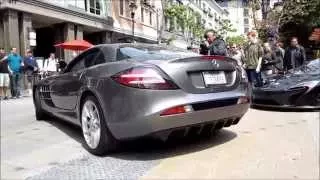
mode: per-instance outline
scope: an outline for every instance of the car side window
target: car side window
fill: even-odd
[[[85,62],[84,64],[85,59],[83,55],[80,56],[82,57],[77,57],[79,58],[75,60],[76,62],[72,65],[74,66],[70,67],[69,71],[71,72],[75,72],[85,68]]]
[[[69,71],[70,72],[76,72],[83,69],[87,68],[93,65],[93,63],[99,51],[99,50],[95,48],[96,49],[92,49],[86,52],[85,52],[79,56],[75,59],[73,64],[72,64],[69,69],[68,67]]]
[[[102,51],[100,49],[97,55],[94,60],[93,65],[96,65],[101,64],[106,62],[105,57]]]
[[[85,64],[85,68],[91,67],[91,66],[95,65],[95,60],[99,52],[99,50],[97,49],[92,49],[92,50],[88,52],[88,54],[83,58],[85,58],[84,62]]]

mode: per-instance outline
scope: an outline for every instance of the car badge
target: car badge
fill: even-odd
[[[219,62],[218,64],[217,60],[212,60],[212,64],[216,67],[219,68]]]

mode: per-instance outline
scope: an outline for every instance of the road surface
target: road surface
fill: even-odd
[[[319,112],[307,113],[273,112],[250,110],[237,126],[225,129],[209,139],[187,139],[178,142],[162,143],[154,141],[142,140],[127,142],[119,152],[103,157],[92,156],[83,149],[82,145],[81,129],[57,119],[52,119],[48,121],[36,121],[31,97],[1,102],[1,179],[130,179],[180,179],[184,178],[195,179],[319,179]]]

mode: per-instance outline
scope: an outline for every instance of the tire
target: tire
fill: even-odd
[[[41,103],[39,94],[39,90],[37,87],[34,94],[34,102],[35,110],[36,120],[40,121],[41,120],[48,120],[49,118],[48,114],[44,112],[44,111],[41,107]]]
[[[87,96],[84,100],[81,106],[80,118],[82,133],[84,140],[84,147],[91,153],[98,156],[101,156],[116,150],[117,144],[116,140],[114,139],[109,130],[106,123],[101,106],[97,100],[94,96]],[[88,110],[91,109],[92,111]]]

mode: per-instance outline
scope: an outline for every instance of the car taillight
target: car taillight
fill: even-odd
[[[161,116],[165,116],[179,114],[191,112],[193,111],[193,109],[191,105],[187,105],[183,106],[178,106],[167,109],[163,111],[160,115]]]
[[[153,68],[149,67],[135,67],[137,68],[132,68],[130,69],[112,76],[112,79],[121,84],[127,86],[135,88],[147,89],[162,90],[169,90],[178,89],[178,87],[171,81],[162,76],[158,71]]]

